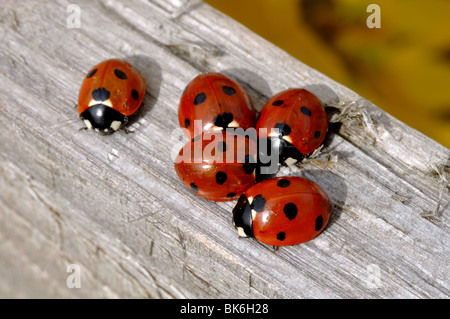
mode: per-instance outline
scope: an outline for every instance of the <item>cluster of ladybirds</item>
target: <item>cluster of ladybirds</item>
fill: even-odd
[[[270,98],[261,111],[258,118],[251,99],[242,86],[227,76],[217,73],[206,73],[198,76],[188,84],[182,95],[178,112],[179,120],[190,140],[180,151],[175,161],[175,169],[182,182],[194,193],[205,199],[216,201],[238,200],[233,210],[233,221],[240,237],[253,237],[266,244],[276,246],[296,245],[316,237],[325,227],[330,219],[332,208],[327,194],[315,183],[304,178],[291,176],[266,179],[262,178],[262,157],[277,153],[277,165],[290,165],[302,160],[321,145],[327,132],[328,122],[326,113],[317,97],[305,89],[288,89]],[[118,130],[126,124],[129,116],[137,111],[145,95],[145,82],[141,75],[127,62],[120,60],[107,60],[93,67],[88,73],[82,85],[79,96],[78,111],[87,128],[108,134]],[[257,134],[253,138],[244,133],[253,128]],[[268,146],[263,149],[262,144]]]

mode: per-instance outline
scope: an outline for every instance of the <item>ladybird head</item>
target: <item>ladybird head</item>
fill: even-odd
[[[271,137],[264,139],[259,140],[259,150],[258,159],[261,165],[267,167],[271,165],[273,160],[278,161],[277,164],[285,166],[289,166],[298,162],[302,161],[305,157],[295,146],[288,142],[284,139],[279,137]]]
[[[254,237],[253,233],[252,220],[251,207],[245,194],[242,194],[233,210],[233,221],[234,225],[238,231],[240,237]]]
[[[108,134],[112,133],[117,130],[125,124],[128,120],[128,118],[119,112],[110,107],[103,104],[98,104],[90,107],[80,114],[80,118],[84,121],[88,129],[92,128],[103,133]]]

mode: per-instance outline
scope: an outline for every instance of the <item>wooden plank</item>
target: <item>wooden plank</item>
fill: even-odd
[[[449,150],[395,119],[352,91],[305,65],[202,2],[172,0],[78,1],[81,14],[80,28],[67,28],[69,1],[7,1],[0,10],[0,175],[2,179],[0,186],[0,296],[16,298],[27,297],[111,298],[116,297],[186,298],[449,298]],[[259,110],[270,96],[289,87],[304,87],[316,93],[324,104],[337,106],[342,112],[338,119],[343,123],[339,130],[331,131],[319,156],[296,167],[282,168],[280,173],[307,177],[322,186],[332,199],[334,214],[329,226],[319,237],[305,244],[274,250],[253,240],[238,239],[229,215],[235,202],[217,203],[198,198],[182,185],[175,173],[171,157],[182,143],[174,132],[178,127],[177,110],[181,92],[192,78],[204,71],[224,72],[245,85]],[[142,109],[129,127],[131,134],[121,132],[108,136],[82,131],[75,107],[80,83],[91,66],[111,57],[126,58],[141,72],[148,85]],[[79,266],[81,288],[67,287],[68,265]]]

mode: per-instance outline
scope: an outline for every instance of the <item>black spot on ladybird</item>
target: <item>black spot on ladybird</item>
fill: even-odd
[[[315,131],[314,136],[316,139],[319,139],[321,135],[321,132],[319,131]]]
[[[94,100],[99,101],[104,101],[109,99],[110,95],[110,91],[104,88],[100,88],[98,89],[97,89],[92,92],[92,96]]]
[[[228,146],[227,145],[224,141],[220,141],[217,146],[218,151],[224,153],[222,152],[226,152],[228,150]]]
[[[120,79],[124,80],[127,79],[127,75],[122,71],[118,69],[114,69],[114,72],[116,76]]]
[[[274,128],[279,129],[280,133],[280,136],[286,136],[290,134],[292,130],[291,130],[290,126],[285,123],[276,123],[274,127]]]
[[[92,70],[87,74],[86,78],[91,78],[94,74],[95,76],[96,71],[97,73],[97,68],[96,68]]]
[[[280,241],[284,241],[286,237],[286,236],[285,232],[281,232],[277,234],[277,239]]]
[[[295,204],[293,203],[289,203],[284,206],[283,210],[286,216],[289,220],[292,220],[297,216],[298,210]]]
[[[255,165],[250,163],[245,163],[244,165],[243,163],[243,168],[244,172],[248,175],[253,174],[255,167]]]
[[[184,121],[184,124],[185,128],[188,128],[190,124],[190,120],[186,118]]]
[[[277,186],[279,187],[286,188],[284,187],[289,187],[290,185],[290,181],[287,179],[280,179],[279,181],[278,179]]]
[[[133,89],[131,92],[132,97],[134,100],[138,100],[139,98],[139,94],[137,90]]]
[[[272,105],[275,106],[280,106],[285,102],[282,100],[277,100],[273,102]]]
[[[307,107],[303,106],[301,108],[301,113],[305,115],[310,117],[311,116],[311,112]]]
[[[206,94],[202,92],[200,93],[195,97],[194,102],[195,105],[198,105],[202,103],[206,100]]]
[[[222,185],[226,182],[227,178],[227,174],[225,172],[219,171],[216,175],[216,183],[220,185]]]
[[[254,159],[251,155],[247,154],[246,156],[245,154],[245,162],[243,165],[243,169],[245,173],[249,175],[253,173],[256,167],[256,163]]]
[[[266,201],[264,197],[260,194],[258,195],[256,195],[251,205],[251,208],[257,212],[263,212],[264,210],[265,205]]]
[[[218,127],[227,128],[230,122],[231,123],[233,120],[233,114],[228,112],[225,112],[225,113],[217,115],[213,120],[214,125]]]
[[[228,194],[227,193],[227,198],[232,198],[236,196],[236,193],[232,192]]]
[[[236,92],[237,91],[233,88],[228,86],[223,86],[222,88],[224,93],[230,96],[234,95]]]
[[[190,186],[192,190],[196,193],[198,192],[198,187],[195,183],[191,183]]]
[[[322,216],[318,216],[316,219],[315,224],[315,230],[318,231],[322,228],[323,222],[323,218]]]

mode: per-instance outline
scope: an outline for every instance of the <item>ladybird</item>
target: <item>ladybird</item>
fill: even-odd
[[[326,226],[330,218],[332,210],[329,198],[325,192],[316,183],[301,177],[279,177],[266,180],[256,184],[249,188],[240,196],[236,205],[233,210],[233,222],[240,237],[253,237],[263,243],[274,246],[286,246],[299,244],[310,240],[317,236]]]
[[[102,62],[91,69],[87,74],[81,86],[78,103],[78,113],[85,124],[87,129],[92,129],[108,134],[118,130],[128,121],[128,117],[137,111],[144,97],[145,91],[145,82],[142,76],[126,61],[115,59],[111,59]]]
[[[292,165],[301,160],[312,152],[321,145],[326,135],[328,127],[328,122],[327,115],[318,98],[312,93],[304,89],[289,89],[275,95],[267,101],[262,110],[256,125],[257,132],[260,139],[267,139],[267,143],[268,147],[260,147],[262,157],[266,155],[265,150],[278,150],[279,154],[279,163],[285,165]]]
[[[181,149],[175,160],[175,170],[182,182],[193,192],[199,196],[206,199],[216,201],[228,201],[236,199],[248,188],[255,183],[256,175],[257,142],[245,136],[226,131],[219,132],[206,132],[194,138]]]
[[[244,130],[255,126],[256,118],[256,114],[251,99],[244,89],[234,80],[220,73],[205,73],[197,76],[188,84],[184,91],[180,100],[178,115],[181,127],[188,129],[190,134],[189,138],[197,136],[203,132],[210,131],[219,131],[228,128],[241,128]],[[194,121],[201,120],[201,124],[194,132]]]

